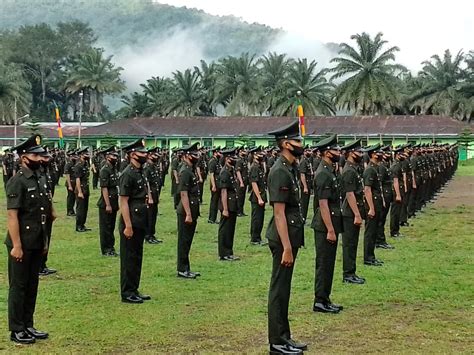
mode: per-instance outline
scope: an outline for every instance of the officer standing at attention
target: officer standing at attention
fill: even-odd
[[[46,218],[52,218],[50,195],[47,190],[45,179],[39,174],[41,154],[45,152],[41,145],[41,136],[35,135],[13,149],[20,157],[20,166],[18,171],[8,182],[6,188],[8,221],[7,226],[8,230],[5,243],[7,247],[8,257],[8,277],[9,281],[8,310],[9,329],[11,332],[10,339],[15,342],[23,344],[29,344],[34,343],[36,339],[48,339],[48,333],[35,329],[33,319],[37,296],[40,268],[44,253],[48,245],[48,233],[46,229]]]
[[[382,188],[382,184],[379,177],[378,170],[378,166],[383,157],[383,153],[379,144],[364,149],[370,159],[363,173],[364,187],[364,192],[367,205],[366,204],[367,218],[365,223],[364,242],[364,264],[370,266],[382,266],[383,262],[375,258],[375,246],[379,225],[382,218],[383,210],[385,204],[383,199]]]
[[[315,273],[315,298],[313,306],[313,312],[334,313],[339,313],[344,307],[331,303],[330,296],[332,287],[336,254],[337,250],[338,234],[343,231],[343,224],[341,208],[341,193],[336,174],[336,165],[339,161],[340,157],[340,151],[337,145],[337,136],[334,134],[320,141],[316,146],[321,153],[322,158],[315,175],[315,182],[314,215],[311,227],[314,229],[315,237],[316,258]]]
[[[379,221],[376,242],[376,248],[387,249],[394,249],[394,247],[387,243],[385,233],[385,225],[390,208],[390,200],[391,202],[393,197],[392,186],[392,175],[389,169],[390,167],[390,163],[392,159],[391,147],[392,146],[388,145],[380,149],[383,151],[383,157],[382,161],[378,164],[378,172],[380,180],[382,185],[382,189],[383,201],[385,201],[385,206],[384,206],[381,218]]]
[[[249,152],[253,153],[253,162],[251,166],[249,179],[251,186],[251,193],[249,199],[251,203],[251,224],[250,228],[251,242],[252,245],[263,245],[267,243],[262,243],[261,235],[264,221],[265,207],[267,201],[267,197],[264,166],[264,154],[257,148],[255,148]]]
[[[145,240],[150,244],[157,244],[162,243],[162,240],[158,240],[155,236],[156,228],[156,223],[158,215],[158,209],[159,197],[161,182],[160,172],[159,165],[159,159],[157,149],[156,147],[148,150],[148,159],[146,164],[144,168],[144,173],[147,180],[152,199],[148,201],[148,221],[147,232],[145,236]]]
[[[179,182],[178,179],[178,175],[179,167],[181,160],[180,153],[179,151],[175,151],[175,153],[172,158],[171,163],[171,194],[173,197],[173,203],[174,209],[176,209],[179,201],[179,195],[177,192],[177,187]]]
[[[400,230],[400,220],[403,206],[404,190],[405,192],[404,177],[402,167],[402,163],[405,159],[402,146],[393,150],[394,156],[394,162],[390,168],[390,170],[393,180],[393,199],[391,204],[390,213],[390,235],[395,238],[401,236],[399,232]]]
[[[121,217],[119,222],[120,244],[120,252],[121,266],[120,270],[121,292],[122,302],[136,304],[141,303],[145,300],[150,300],[152,297],[140,293],[139,288],[142,266],[144,237],[146,233],[147,219],[148,199],[150,195],[147,189],[147,182],[143,172],[143,166],[147,160],[147,151],[144,140],[140,139],[135,142],[123,148],[130,159],[130,163],[123,171],[119,179],[119,197]]]
[[[196,170],[199,159],[198,142],[188,147],[182,148],[183,156],[183,163],[179,172],[179,177],[178,192],[180,195],[180,200],[177,207],[178,245],[177,252],[177,276],[182,278],[191,279],[195,279],[200,273],[191,271],[190,266],[189,255],[193,240],[197,224],[197,220],[200,215],[200,200],[199,179],[197,176]]]
[[[76,213],[76,232],[85,232],[90,231],[90,228],[86,228],[85,225],[87,218],[88,209],[90,193],[89,186],[89,165],[90,157],[88,147],[85,147],[76,152],[78,153],[79,160],[74,167],[74,173],[76,180],[76,202],[77,206]]]
[[[303,141],[299,131],[299,123],[297,120],[286,126],[268,134],[275,136],[277,144],[281,151],[280,156],[275,162],[269,172],[268,181],[269,201],[273,208],[273,215],[269,223],[266,234],[272,255],[272,274],[269,288],[268,309],[268,332],[270,347],[270,353],[291,354],[300,354],[307,349],[307,345],[296,342],[292,339],[288,317],[288,310],[291,291],[291,286],[293,271],[299,248],[304,245],[304,222],[301,212],[299,185],[296,159],[303,154]]]
[[[224,165],[221,170],[219,176],[220,195],[219,208],[221,212],[221,217],[219,225],[218,238],[218,253],[221,261],[235,261],[241,259],[233,254],[233,249],[236,223],[239,205],[237,192],[238,184],[235,169],[237,159],[236,152],[236,148],[227,150],[221,152],[224,157]]]
[[[2,162],[3,180],[5,189],[8,181],[14,174],[14,156],[11,151],[7,149],[3,158]]]
[[[309,204],[312,191],[313,183],[313,179],[314,173],[312,161],[312,151],[309,149],[305,149],[304,156],[300,159],[299,170],[301,186],[301,197],[302,211],[303,217],[306,223],[308,211]]]
[[[342,205],[343,225],[342,239],[343,253],[343,283],[361,284],[365,283],[365,279],[356,275],[356,265],[360,228],[362,222],[366,217],[364,202],[364,188],[362,178],[359,173],[359,167],[362,161],[361,141],[359,139],[342,147],[341,150],[345,152],[346,157],[344,167],[342,171],[341,180],[342,189],[344,194],[344,200]]]
[[[103,256],[118,256],[115,250],[115,241],[114,232],[116,221],[117,211],[119,210],[118,197],[118,152],[116,151],[114,146],[102,151],[105,156],[105,163],[99,173],[99,182],[101,190],[101,194],[97,204],[99,211],[99,222],[100,244],[101,251]]]
[[[238,217],[248,216],[244,213],[245,197],[249,181],[248,177],[248,173],[247,152],[243,147],[238,154],[239,158],[237,160],[235,168],[238,185],[237,193],[238,195]]]
[[[67,191],[67,216],[75,216],[75,209],[74,209],[76,202],[75,190],[76,184],[76,179],[74,173],[74,167],[77,161],[78,157],[76,151],[69,151],[68,158],[64,168],[65,179],[65,183]]]
[[[209,212],[208,223],[212,224],[216,224],[217,215],[219,202],[219,195],[218,178],[221,168],[220,161],[221,155],[218,149],[213,150],[213,155],[209,162],[208,168],[210,180],[210,186],[211,194]]]

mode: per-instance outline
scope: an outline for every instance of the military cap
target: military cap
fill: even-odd
[[[79,155],[84,154],[88,154],[89,152],[89,147],[86,146],[86,147],[81,148],[76,151],[76,154]]]
[[[381,151],[381,147],[380,143],[377,143],[377,144],[370,146],[369,146],[362,150],[370,155],[371,153]]]
[[[158,147],[152,147],[148,149],[147,152],[150,153],[157,153]]]
[[[359,139],[352,142],[345,145],[346,146],[341,147],[341,150],[343,150],[347,152],[352,151],[360,151],[362,147],[361,146],[361,139]]]
[[[289,139],[302,140],[303,138],[301,137],[299,125],[299,122],[300,121],[296,120],[291,123],[281,128],[279,128],[270,132],[268,132],[268,135],[274,135],[276,140],[285,139]]]
[[[324,151],[334,149],[338,151],[339,147],[337,144],[337,136],[336,134],[332,134],[332,135],[324,139],[323,139],[315,145],[315,148],[319,148],[317,149],[322,152]]]
[[[122,150],[126,152],[126,153],[137,152],[142,152],[146,153],[147,151],[147,149],[145,147],[145,140],[143,139],[138,139],[138,140],[122,148]]]
[[[117,155],[118,157],[118,151],[117,151],[115,146],[110,146],[110,147],[105,149],[101,151],[100,152],[100,153],[108,155]]]
[[[188,145],[184,147],[181,148],[181,151],[186,154],[190,154],[197,153],[199,150],[198,145],[199,147],[199,143],[197,142],[191,145]]]
[[[387,153],[391,152],[392,148],[390,144],[385,146],[384,146],[379,149],[381,150],[386,153]]]
[[[222,150],[221,153],[223,156],[232,156],[236,155],[237,150],[236,148],[232,148],[230,149]]]
[[[257,147],[254,147],[248,150],[250,151],[247,152],[252,153],[259,153],[257,152],[261,151],[261,147],[259,146],[255,146]]]
[[[42,139],[41,135],[33,135],[25,141],[21,143],[15,147],[11,148],[11,151],[16,151],[19,155],[24,154],[32,153],[33,154],[40,154],[44,153],[44,149],[41,145]]]
[[[392,149],[393,153],[399,153],[403,152],[405,148],[404,145],[403,145],[396,147]]]
[[[45,145],[43,145],[44,152],[39,154],[42,156],[45,157],[52,157],[51,153],[51,149],[49,148]]]

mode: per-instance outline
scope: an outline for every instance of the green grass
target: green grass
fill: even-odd
[[[28,347],[19,347],[8,341],[7,318],[7,301],[6,248],[1,248],[0,265],[0,352],[73,353],[126,352],[242,352],[263,353],[267,348],[266,304],[271,262],[269,248],[249,246],[249,217],[239,218],[236,236],[235,253],[243,258],[240,262],[226,263],[217,261],[217,226],[207,224],[208,204],[204,204],[191,254],[192,268],[204,275],[198,280],[176,279],[176,222],[168,187],[162,193],[161,212],[157,226],[157,236],[165,240],[163,245],[145,245],[141,291],[152,296],[153,300],[140,305],[121,304],[119,293],[119,259],[100,257],[98,237],[97,191],[93,192],[87,226],[93,228],[92,232],[80,234],[74,232],[74,219],[65,216],[65,189],[61,184],[55,197],[55,206],[61,216],[54,227],[49,265],[59,270],[57,274],[41,279],[36,314],[36,327],[50,332],[51,338]],[[473,248],[474,206],[462,206],[452,209],[429,208],[413,222],[414,226],[403,229],[408,238],[392,241],[396,249],[392,251],[377,251],[377,256],[386,262],[383,268],[363,267],[359,253],[359,274],[367,278],[367,285],[343,285],[341,281],[341,249],[339,245],[332,301],[345,305],[345,310],[337,316],[316,314],[312,312],[314,273],[314,241],[312,229],[306,228],[306,248],[301,251],[296,264],[290,309],[290,319],[294,337],[310,343],[310,352],[337,353],[395,352],[414,353],[444,353],[471,352],[473,348]],[[0,197],[0,230],[5,231],[5,197],[1,188]],[[474,175],[474,163],[459,168],[459,175]],[[246,212],[251,211],[247,202]]]

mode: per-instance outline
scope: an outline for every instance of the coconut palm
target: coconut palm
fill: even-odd
[[[289,69],[291,61],[287,59],[285,54],[278,54],[274,52],[265,55],[259,60],[261,75],[261,80],[263,93],[262,102],[262,110],[274,116],[277,107],[278,107],[287,100],[287,93],[289,85]]]
[[[141,84],[142,89],[147,101],[146,107],[143,113],[144,115],[159,116],[164,116],[169,113],[170,97],[173,90],[173,84],[172,80],[168,78],[152,77],[151,79],[147,80],[146,84]]]
[[[201,85],[204,92],[204,100],[203,104],[200,109],[202,113],[208,116],[214,116],[216,113],[216,106],[215,102],[216,96],[215,90],[216,86],[216,64],[212,62],[208,64],[206,61],[202,60],[200,62],[200,67],[195,66],[194,70],[197,74],[199,76]]]
[[[177,71],[173,73],[173,89],[170,102],[169,109],[170,114],[177,116],[192,116],[200,114],[200,107],[204,105],[205,95],[199,80],[198,72],[188,69],[183,72]]]
[[[400,100],[399,90],[401,81],[397,77],[400,72],[407,71],[404,67],[395,63],[395,53],[399,51],[398,47],[394,46],[387,49],[382,48],[388,43],[382,39],[383,34],[379,33],[372,39],[369,34],[365,33],[350,36],[356,41],[357,49],[343,42],[340,46],[339,56],[330,61],[337,65],[330,70],[334,73],[330,79],[343,81],[338,85],[335,95],[335,101],[338,108],[348,110],[361,115],[391,113],[393,108],[399,104]]]
[[[0,120],[5,124],[13,124],[15,115],[15,105],[17,117],[29,112],[31,101],[31,87],[29,83],[25,78],[23,72],[18,65],[13,63],[5,64],[0,61]]]

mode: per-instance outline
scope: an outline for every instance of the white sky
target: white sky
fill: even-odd
[[[434,54],[442,54],[447,47],[454,53],[462,49],[466,52],[474,49],[474,0],[391,0],[330,0],[326,2],[314,0],[292,0],[288,1],[272,0],[155,0],[159,2],[177,6],[195,7],[213,15],[233,15],[249,22],[256,22],[283,29],[294,35],[324,42],[350,42],[350,35],[364,31],[374,35],[378,32],[383,32],[385,40],[389,41],[389,45],[397,45],[401,50],[397,56],[398,61],[413,70],[421,69],[420,63]]]

